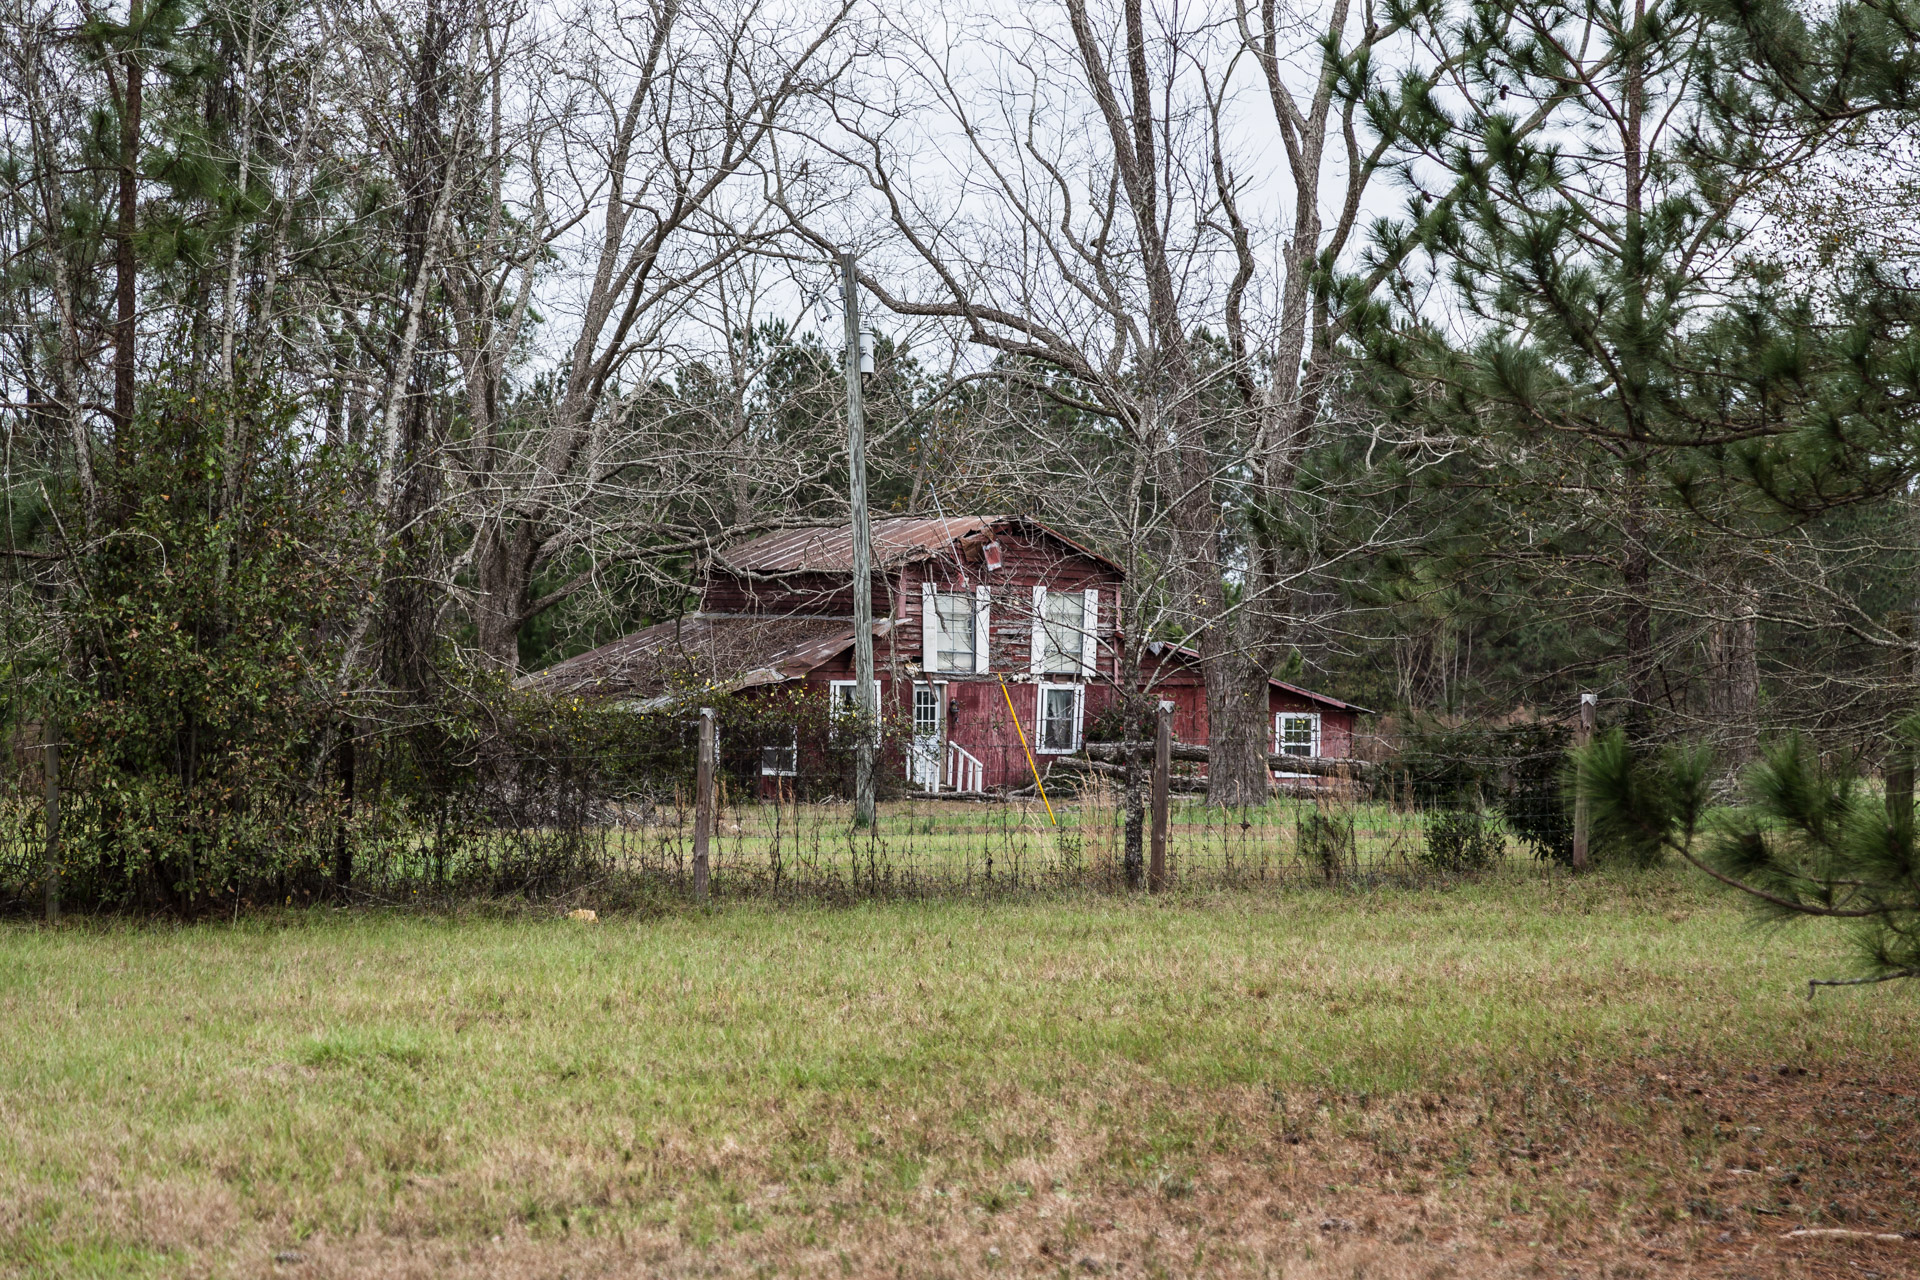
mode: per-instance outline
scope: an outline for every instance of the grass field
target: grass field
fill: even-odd
[[[1331,1277],[1920,1275],[1920,1240],[1782,1237],[1803,1225],[1894,1233],[1920,1230],[1920,993],[1881,988],[1805,995],[1804,978],[1835,971],[1837,935],[1819,927],[1756,934],[1727,899],[1667,875],[1583,880],[1517,875],[1449,889],[1251,892],[1133,901],[1087,894],[1015,904],[913,903],[836,909],[747,905],[599,922],[316,911],[197,927],[6,926],[0,938],[0,1272],[35,1276],[1196,1275]]]

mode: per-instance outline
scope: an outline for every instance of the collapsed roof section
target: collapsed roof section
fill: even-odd
[[[631,701],[646,709],[664,706],[695,691],[728,692],[801,678],[853,645],[853,625],[846,619],[794,617],[718,617],[695,615],[651,626],[522,678],[520,687],[550,694]],[[886,636],[890,625],[884,620],[875,623],[875,636]]]

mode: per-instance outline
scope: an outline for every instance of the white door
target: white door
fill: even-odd
[[[908,762],[908,778],[919,788],[929,791],[940,791],[942,764],[942,707],[941,686],[927,683],[915,683],[913,691],[913,740]]]

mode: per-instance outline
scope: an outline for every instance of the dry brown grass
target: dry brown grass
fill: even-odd
[[[1920,1274],[1920,1242],[1784,1238],[1809,1217],[1877,1233],[1912,1224],[1920,1197],[1920,1101],[1911,1075],[1754,1063],[1751,1071],[1643,1061],[1600,1076],[1515,1081],[1481,1093],[1373,1097],[1307,1093],[1286,1099],[1246,1088],[1136,1100],[1157,1133],[1195,1136],[1180,1160],[1157,1163],[1118,1132],[1086,1123],[1112,1104],[1080,1099],[1078,1127],[1055,1130],[1060,1100],[1006,1098],[1001,1142],[1020,1140],[1018,1125],[1039,1120],[1050,1136],[1029,1153],[994,1165],[998,1183],[982,1182],[963,1135],[922,1133],[955,1177],[894,1199],[884,1176],[856,1178],[828,1191],[765,1181],[732,1205],[731,1227],[712,1238],[688,1235],[679,1205],[662,1206],[669,1220],[594,1230],[591,1203],[549,1213],[511,1219],[486,1238],[448,1234],[439,1202],[453,1187],[413,1178],[379,1230],[312,1235],[294,1247],[291,1215],[249,1216],[217,1185],[120,1188],[107,1179],[88,1187],[96,1231],[181,1260],[180,1274],[303,1277],[573,1277],[741,1275],[943,1276],[1162,1275],[1287,1276],[1305,1280],[1442,1280],[1449,1277],[1900,1277]],[[691,1200],[716,1179],[747,1186],[778,1171],[765,1151],[659,1151],[651,1160]],[[838,1127],[851,1132],[904,1117],[847,1114]]]

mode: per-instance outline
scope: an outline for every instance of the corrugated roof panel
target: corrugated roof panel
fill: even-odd
[[[752,573],[850,572],[852,567],[852,530],[850,524],[789,530],[763,536],[722,552],[720,559],[730,567]],[[989,529],[1005,517],[972,515],[948,517],[889,517],[874,521],[871,525],[874,568],[882,570],[945,552],[958,539]]]

